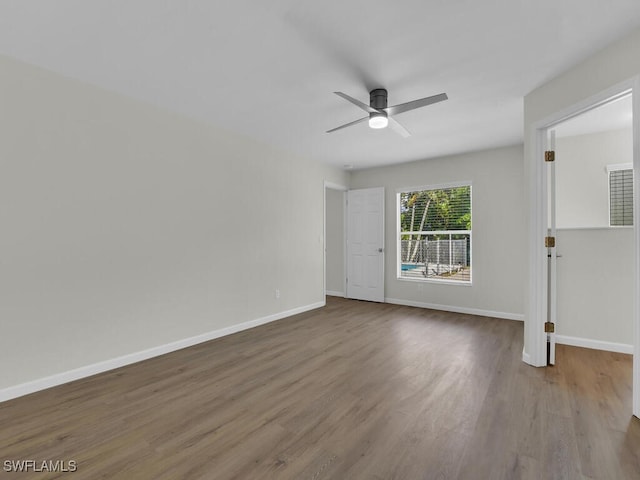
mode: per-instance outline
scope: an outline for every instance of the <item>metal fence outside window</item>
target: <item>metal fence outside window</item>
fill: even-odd
[[[402,261],[401,276],[406,278],[451,277],[456,280],[463,281],[470,281],[470,233],[461,233],[459,230],[434,234],[420,234],[421,238],[401,240],[401,257]]]

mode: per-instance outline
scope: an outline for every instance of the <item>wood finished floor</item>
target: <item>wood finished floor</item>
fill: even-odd
[[[21,459],[78,461],[78,471],[64,474],[5,473],[0,466],[1,478],[138,479],[532,479],[640,479],[640,420],[631,417],[631,356],[559,346],[555,368],[537,369],[521,363],[523,325],[519,322],[330,298],[326,307],[120,369],[0,404],[0,461]]]

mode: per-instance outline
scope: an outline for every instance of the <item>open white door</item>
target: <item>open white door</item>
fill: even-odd
[[[347,298],[380,302],[384,302],[384,187],[364,189],[349,190],[347,194],[347,282],[346,286]]]
[[[555,359],[556,335],[555,331],[557,315],[557,270],[556,231],[556,184],[555,161],[555,130],[548,130],[548,149],[545,153],[545,162],[547,166],[548,184],[548,232],[544,242],[547,249],[548,277],[548,300],[547,304],[548,308],[547,321],[545,324],[545,331],[547,335],[547,365],[555,365]]]

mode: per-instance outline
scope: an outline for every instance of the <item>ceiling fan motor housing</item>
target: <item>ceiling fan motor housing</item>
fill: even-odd
[[[370,91],[370,107],[380,110],[388,107],[387,103],[387,99],[388,93],[386,89],[375,89]]]
[[[375,89],[370,91],[370,107],[381,111],[387,107],[387,89]],[[387,126],[387,113],[383,111],[378,112],[371,112],[369,115],[370,119],[369,124],[371,128],[383,128]]]

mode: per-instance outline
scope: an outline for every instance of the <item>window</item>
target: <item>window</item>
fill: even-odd
[[[627,164],[620,164],[618,165],[609,165],[607,168],[609,176],[609,210],[610,226],[633,226],[633,170],[631,165]]]
[[[439,188],[435,187],[400,191],[397,196],[398,208],[398,279],[471,283],[471,184]]]

